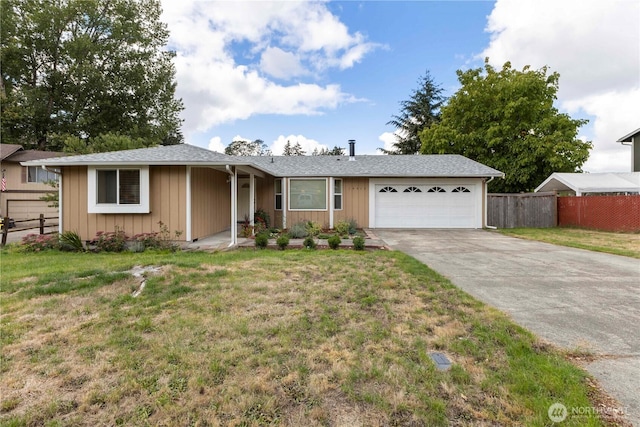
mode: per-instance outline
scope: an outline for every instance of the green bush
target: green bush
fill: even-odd
[[[353,238],[353,246],[355,250],[364,250],[365,246],[365,240],[364,238],[360,236],[357,236]]]
[[[80,252],[84,251],[84,246],[80,236],[77,232],[73,231],[66,231],[61,233],[59,237],[59,244],[60,250],[72,252]]]
[[[279,248],[282,250],[286,249],[286,248],[289,244],[290,241],[289,236],[285,235],[281,235],[281,236],[277,238],[276,242]]]
[[[254,216],[254,223],[258,223],[259,221],[263,226],[264,224],[264,229],[268,230],[270,227],[270,218],[269,214],[263,209],[259,208],[255,211]]]
[[[125,232],[116,226],[114,232],[106,232],[98,231],[93,240],[88,243],[94,246],[97,252],[103,251],[108,252],[121,252],[125,250],[128,237]]]
[[[264,233],[261,233],[255,236],[255,245],[257,248],[264,249],[267,247],[269,238],[268,234]]]
[[[22,245],[21,249],[26,252],[39,252],[44,250],[55,249],[59,249],[59,239],[58,234],[28,234],[22,238]]]
[[[347,221],[341,220],[336,223],[336,224],[334,228],[337,234],[341,236],[346,236],[350,234],[350,223]]]
[[[328,244],[331,249],[338,249],[339,246],[341,242],[341,240],[340,236],[336,235],[334,235],[327,240]]]
[[[321,233],[322,229],[322,227],[319,223],[312,221],[308,221],[306,224],[306,228],[308,235],[313,236],[317,236]]]
[[[308,236],[304,239],[303,243],[303,247],[307,249],[315,249],[317,248],[317,244],[313,237],[314,236]]]
[[[348,230],[349,235],[352,235],[356,234],[357,230],[357,221],[354,219],[352,218],[348,220],[349,224],[349,232]]]
[[[303,238],[308,236],[308,232],[306,227],[306,223],[296,223],[288,230],[288,234],[293,238]]]

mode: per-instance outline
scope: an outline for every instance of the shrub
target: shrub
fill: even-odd
[[[257,248],[264,249],[267,247],[269,238],[268,234],[264,233],[261,233],[255,236],[255,245]]]
[[[309,249],[315,249],[317,248],[317,244],[313,237],[314,236],[308,236],[304,239],[303,243],[303,247]]]
[[[59,248],[59,239],[58,234],[29,234],[24,236],[22,240],[22,250],[26,252],[39,252],[44,250],[55,249]]]
[[[84,251],[84,246],[82,241],[78,233],[74,231],[66,231],[61,233],[59,237],[59,246],[60,250],[74,252],[80,252]]]
[[[306,224],[306,228],[308,235],[313,236],[317,236],[321,233],[322,229],[322,227],[319,223],[312,221],[308,221]]]
[[[259,222],[264,225],[265,230],[270,228],[270,217],[268,213],[264,210],[260,208],[259,208],[255,211],[254,216],[254,222],[257,223]]]
[[[293,238],[303,238],[309,235],[306,227],[306,223],[296,223],[288,230],[288,234]]]
[[[338,249],[339,246],[341,242],[341,240],[340,236],[336,235],[334,235],[327,240],[328,244],[331,249]]]
[[[286,248],[289,244],[290,240],[288,236],[286,235],[281,235],[281,236],[277,238],[276,242],[279,248],[282,250],[286,249]]]
[[[365,239],[361,236],[357,236],[353,238],[353,246],[355,250],[364,250],[365,246]]]
[[[143,251],[146,249],[166,249],[174,251],[180,247],[170,239],[170,235],[168,227],[160,220],[158,224],[160,228],[160,232],[141,233],[134,235],[132,239],[133,243],[131,246],[131,250],[135,252]],[[176,239],[183,233],[175,230],[174,234]]]
[[[334,227],[335,230],[338,235],[342,236],[346,236],[350,234],[350,223],[347,221],[342,220],[338,221]]]
[[[94,246],[97,252],[103,251],[108,252],[121,252],[125,250],[128,237],[123,230],[122,231],[117,225],[114,232],[105,232],[99,231],[91,242],[89,243]]]
[[[357,230],[357,221],[354,219],[352,218],[348,220],[349,224],[349,232],[348,230],[349,235],[352,235],[356,234]]]

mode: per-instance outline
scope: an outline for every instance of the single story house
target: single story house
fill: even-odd
[[[112,231],[117,225],[130,235],[157,230],[161,220],[171,231],[182,231],[182,240],[193,241],[230,229],[231,245],[236,243],[238,222],[248,218],[253,223],[253,214],[258,207],[268,212],[275,227],[286,228],[305,220],[315,221],[330,229],[339,220],[355,219],[359,227],[378,228],[481,228],[486,225],[487,182],[495,178],[503,177],[503,173],[459,155],[355,155],[354,144],[350,144],[350,156],[268,156],[254,157],[230,156],[187,144],[121,151],[24,162],[25,167],[38,166],[61,173],[60,197],[61,231],[76,230],[84,240],[93,238],[98,231]]]
[[[621,143],[624,145],[631,145],[631,171],[636,172],[640,172],[640,128],[639,128],[618,139],[617,142]]]
[[[640,172],[632,172],[630,173],[553,173],[541,184],[533,191],[538,192],[543,192],[550,191],[575,193],[575,195],[580,196],[587,194],[640,194]]]
[[[58,174],[43,169],[37,166],[22,166],[21,162],[57,157],[65,155],[64,153],[32,150],[24,150],[21,145],[2,143],[0,147],[0,159],[3,185],[0,194],[0,217],[9,217],[16,220],[22,220],[38,218],[40,214],[50,217],[58,216],[58,209],[50,206],[46,201],[40,200],[43,196],[56,190],[47,182],[58,180]]]

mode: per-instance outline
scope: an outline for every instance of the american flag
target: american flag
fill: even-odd
[[[2,177],[1,184],[1,191],[4,192],[6,191],[6,179],[3,175]]]

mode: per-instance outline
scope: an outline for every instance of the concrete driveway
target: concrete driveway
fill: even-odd
[[[640,427],[640,260],[624,257],[508,237],[495,232],[480,230],[375,230],[375,234],[392,248],[409,254],[451,280],[454,284],[475,297],[507,313],[518,323],[545,340],[567,349],[586,349],[603,356],[585,367],[621,405],[630,420],[635,426]]]

